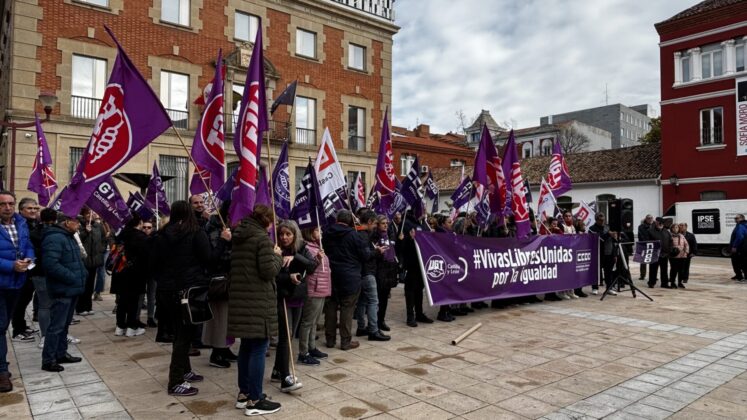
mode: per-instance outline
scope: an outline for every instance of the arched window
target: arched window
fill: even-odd
[[[553,144],[553,140],[551,139],[543,139],[541,142],[541,155],[544,156],[548,156],[552,154]]]
[[[525,158],[531,158],[533,154],[533,145],[531,141],[529,141],[522,144],[522,157]]]

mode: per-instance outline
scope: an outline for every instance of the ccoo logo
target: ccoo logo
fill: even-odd
[[[86,182],[94,180],[109,173],[120,165],[130,153],[132,145],[132,130],[124,108],[124,92],[121,85],[113,83],[108,85],[104,93],[99,112],[94,125],[94,130],[89,143],[89,148],[87,152],[87,160],[83,172]]]

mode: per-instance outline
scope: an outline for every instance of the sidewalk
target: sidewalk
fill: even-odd
[[[687,290],[647,289],[645,282],[635,281],[655,302],[625,292],[600,302],[599,297],[517,306],[502,310],[485,309],[451,322],[408,328],[404,323],[402,287],[394,289],[387,321],[393,330],[391,342],[361,341],[361,348],[348,352],[320,347],[331,356],[318,367],[296,366],[303,389],[289,396],[268,381],[274,353],[267,360],[265,393],[283,405],[281,412],[266,418],[285,419],[370,418],[385,419],[472,419],[667,418],[692,419],[747,418],[747,305],[747,286],[727,279],[733,275],[727,259],[696,258]],[[153,343],[155,331],[150,328],[145,336],[132,338],[114,337],[113,297],[105,296],[104,302],[95,302],[94,314],[71,328],[71,333],[83,341],[70,352],[84,356],[85,361],[57,375],[40,371],[40,350],[33,344],[12,343],[11,366],[15,391],[0,395],[0,418],[52,418],[59,420],[79,418],[134,418],[139,419],[244,418],[242,411],[233,408],[236,395],[236,367],[217,369],[208,366],[209,349],[191,360],[195,370],[206,377],[196,398],[175,398],[165,394],[170,346]],[[449,344],[451,340],[478,322],[484,325],[456,347]],[[427,311],[435,317],[435,307]]]

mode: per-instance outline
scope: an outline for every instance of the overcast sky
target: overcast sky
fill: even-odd
[[[410,128],[419,123],[429,124],[433,133],[456,131],[459,124],[455,113],[461,109],[470,122],[483,109],[488,109],[498,123],[508,122],[519,128],[538,125],[540,116],[605,105],[605,87],[609,103],[632,105],[647,103],[654,105],[657,111],[660,97],[658,36],[653,25],[699,2],[695,0],[396,0],[395,5],[395,23],[402,28],[394,38],[393,57],[393,124]]]

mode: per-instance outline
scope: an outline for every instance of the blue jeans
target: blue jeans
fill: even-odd
[[[263,389],[263,381],[265,366],[265,357],[269,343],[269,338],[259,339],[254,339],[242,338],[238,356],[238,380],[239,392],[247,395],[250,400],[255,401],[262,399]]]
[[[38,303],[38,310],[37,314],[40,332],[42,337],[44,337],[48,328],[50,321],[50,314],[51,300],[47,290],[46,278],[41,276],[35,276],[31,278],[33,282]]]
[[[104,292],[106,274],[106,270],[105,265],[101,265],[103,266],[98,267],[95,281],[94,292],[99,293]],[[109,253],[109,249],[107,248],[103,255],[103,261],[107,260]]]
[[[7,353],[8,347],[7,347],[6,334],[8,327],[12,318],[17,301],[20,294],[20,289],[0,289],[0,372],[7,372],[8,370]]]
[[[50,313],[50,322],[46,333],[44,347],[42,353],[42,365],[49,364],[54,364],[60,358],[64,357],[67,352],[68,346],[67,338],[69,325],[72,320],[75,311],[76,297],[53,297],[51,300]]]
[[[362,279],[360,296],[355,311],[355,316],[358,325],[358,329],[362,329],[366,326],[366,322],[364,316],[367,312],[368,322],[367,330],[371,334],[378,332],[378,292],[376,279],[374,275],[364,275]]]

